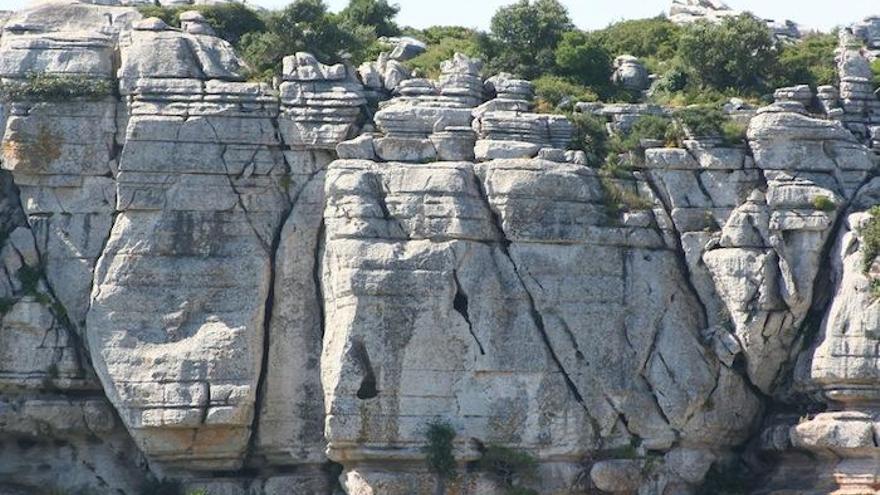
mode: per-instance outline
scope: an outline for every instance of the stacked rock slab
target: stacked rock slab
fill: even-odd
[[[848,128],[865,142],[870,142],[876,132],[875,126],[880,125],[880,102],[874,94],[873,79],[871,68],[871,56],[864,43],[871,42],[854,34],[851,28],[841,30],[837,55],[839,82],[839,91],[840,105],[844,112],[842,119]]]
[[[528,81],[515,79],[508,74],[500,74],[488,80],[486,84],[488,92],[497,96],[475,109],[473,125],[478,140],[475,147],[475,154],[478,161],[497,159],[530,158],[539,157],[561,162],[566,160],[565,151],[570,143],[573,135],[573,126],[564,116],[556,115],[530,113],[534,96],[534,86]]]
[[[88,339],[93,361],[107,393],[142,452],[168,469],[205,470],[234,469],[242,465],[250,438],[262,359],[266,301],[271,281],[270,259],[273,239],[288,201],[281,180],[287,172],[274,122],[279,104],[260,83],[243,83],[230,45],[216,38],[173,31],[156,18],[137,22],[127,43],[122,46],[121,91],[127,101],[129,117],[117,175],[116,222],[96,271],[88,322]]]

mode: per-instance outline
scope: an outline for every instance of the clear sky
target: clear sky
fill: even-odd
[[[728,4],[734,9],[749,10],[762,17],[777,19],[789,18],[806,26],[827,29],[839,25],[846,25],[871,14],[880,14],[880,4],[875,0],[727,0]],[[398,19],[401,24],[422,28],[432,25],[462,25],[487,29],[491,16],[499,6],[510,4],[514,0],[392,0],[403,8]],[[664,12],[672,0],[561,0],[568,8],[576,24],[583,29],[599,28],[620,19],[649,17]],[[16,10],[28,4],[31,0],[0,0],[0,9]],[[282,7],[292,0],[247,0],[251,3],[269,8]],[[325,0],[334,9],[342,8],[349,0]]]

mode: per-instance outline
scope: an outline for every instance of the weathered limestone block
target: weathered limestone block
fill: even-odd
[[[0,78],[23,79],[34,73],[46,73],[56,75],[79,76],[102,79],[113,78],[113,54],[120,32],[130,28],[133,21],[141,17],[132,7],[86,5],[78,2],[48,1],[35,3],[32,7],[12,15],[5,24],[3,36],[0,40]]]
[[[108,177],[115,169],[115,101],[106,100],[97,102],[43,103],[15,103],[11,105],[3,136],[3,168],[11,171],[20,191],[21,202],[37,241],[41,264],[45,269],[48,282],[65,309],[72,323],[82,331],[88,304],[93,268],[110,230],[115,199],[113,180]]]
[[[863,193],[856,201],[852,212],[848,216],[832,252],[831,262],[833,299],[821,324],[816,347],[807,353],[802,364],[800,379],[804,387],[820,391],[828,402],[855,405],[876,400],[880,395],[880,390],[872,384],[880,377],[876,367],[878,357],[875,342],[880,334],[880,311],[872,284],[876,271],[876,264],[866,259],[865,241],[860,230],[872,217],[864,210],[875,203],[879,184],[876,179],[862,189]]]
[[[159,43],[186,44],[195,58],[153,62],[178,64],[159,74],[165,77],[213,77],[217,67],[232,67],[222,60],[232,52],[207,37],[160,31],[134,33],[132,45],[123,50],[122,78],[129,78],[130,113],[117,176],[117,218],[96,272],[88,323],[89,345],[96,369],[108,395],[142,452],[168,469],[203,470],[235,469],[241,467],[251,435],[263,357],[267,299],[270,292],[272,248],[282,217],[289,204],[283,177],[288,173],[279,136],[273,123],[278,102],[265,93],[265,86],[231,81],[140,78],[151,59],[145,54]]]
[[[854,136],[838,122],[816,119],[790,112],[778,112],[767,109],[752,120],[747,134],[757,167],[766,170],[832,171],[837,170],[866,171],[873,169],[874,163],[869,151],[858,143]]]
[[[730,445],[743,439],[760,407],[740,376],[717,361],[700,343],[703,316],[674,256],[649,217],[644,222],[631,215],[632,226],[609,226],[602,210],[602,188],[595,172],[583,167],[535,160],[500,160],[485,163],[407,164],[336,161],[330,166],[327,184],[327,240],[323,268],[326,322],[322,371],[330,458],[346,465],[345,485],[356,493],[374,493],[382,483],[368,480],[369,463],[419,461],[425,428],[437,416],[448,419],[457,431],[456,454],[463,461],[477,455],[465,440],[472,437],[533,452],[541,461],[570,465],[587,452],[633,443],[664,451],[681,441],[691,444]],[[560,481],[560,487],[578,477],[576,468]],[[736,397],[736,407],[720,397]],[[422,480],[402,463],[399,468]]]
[[[114,417],[111,407],[103,397],[84,397],[68,398],[44,395],[53,393],[46,388],[43,397],[0,395],[0,447],[2,451],[0,466],[0,493],[42,493],[73,490],[100,492],[108,490],[134,494],[144,488],[145,473],[142,468],[143,459]]]
[[[358,80],[353,67],[340,64],[329,66],[322,64],[308,53],[299,53],[294,56],[285,57],[283,75],[285,82],[280,86],[282,110],[282,115],[277,123],[288,145],[305,149],[321,149],[334,150],[337,144],[354,136],[362,106],[366,104],[363,87]]]
[[[171,30],[160,21],[161,25],[155,23],[148,25],[142,22],[134,26],[129,36],[120,43],[121,66],[117,75],[123,93],[131,92],[140,78],[199,79],[216,79],[232,81],[243,81],[242,70],[244,66],[228,42],[212,36],[183,33],[179,31]]]
[[[648,71],[638,58],[628,55],[621,55],[616,58],[613,65],[614,69],[612,76],[612,81],[628,90],[635,91],[643,91],[648,89],[651,83]]]

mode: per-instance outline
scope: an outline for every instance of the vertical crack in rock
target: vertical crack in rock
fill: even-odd
[[[268,253],[270,266],[269,278],[263,318],[263,340],[261,362],[258,376],[250,438],[246,454],[245,466],[249,465],[258,449],[256,443],[259,436],[260,415],[266,392],[266,386],[270,356],[272,315],[274,311],[275,287],[277,275],[277,264],[276,257],[279,249],[284,228],[299,201],[300,197],[314,179],[325,170],[321,168],[309,175],[294,197],[290,200],[286,209],[282,212],[280,220],[275,230]],[[320,282],[320,253],[323,248],[324,221],[322,220],[319,230],[319,244],[316,248],[315,258],[316,264],[313,274],[316,278],[316,282]],[[321,285],[319,283],[316,287],[316,296],[319,297],[320,312],[319,316],[322,332],[324,327],[323,302]],[[277,133],[277,120],[271,119]],[[287,173],[290,174],[290,166],[284,160],[288,168]]]
[[[312,276],[314,285],[315,297],[318,304],[318,323],[320,328],[322,343],[325,333],[325,325],[326,317],[324,305],[324,298],[322,274],[323,272],[323,255],[325,247],[325,239],[326,225],[322,214],[322,218],[317,233],[317,238],[314,253]]]
[[[47,307],[49,311],[66,332],[73,348],[77,350],[74,356],[78,369],[85,373],[87,365],[91,368],[91,362],[86,342],[68,316],[68,312],[57,295],[52,284],[44,270],[47,253],[40,252],[40,244],[36,242],[35,246],[40,262],[39,271],[40,277],[51,300]],[[13,203],[24,216],[26,221],[25,227],[33,233],[33,229],[30,223],[30,219],[21,201],[20,192],[14,180],[14,176],[11,176],[12,193],[15,199]]]
[[[453,301],[453,309],[463,317],[467,324],[470,333],[477,345],[481,355],[485,355],[485,351],[483,346],[475,332],[469,313],[469,300],[467,295],[463,289],[459,279],[457,269],[452,272],[456,290]]]
[[[693,277],[688,264],[681,241],[682,236],[672,219],[672,207],[664,201],[663,197],[657,187],[653,182],[650,174],[645,174],[645,182],[669,219],[669,227],[672,232],[672,237],[675,243],[672,250],[682,275],[684,282],[700,308],[700,316],[701,323],[705,328],[708,324],[708,310],[706,304],[701,298],[696,286],[693,281]]]
[[[357,363],[360,368],[362,375],[361,383],[356,393],[357,398],[361,400],[368,400],[378,397],[379,391],[377,388],[377,382],[369,355],[363,340],[355,339],[350,350],[352,359]]]
[[[531,318],[539,332],[542,340],[551,358],[562,375],[569,390],[578,402],[590,416],[585,401],[576,384],[564,366],[553,346],[544,322],[543,316],[538,309],[536,300],[528,287],[518,266],[510,252],[510,247],[512,243],[505,233],[500,215],[491,202],[482,180],[474,169],[475,182],[477,190],[488,209],[491,220],[499,236],[498,245],[502,253],[509,262],[526,296]],[[599,429],[594,429],[594,434],[598,437]]]

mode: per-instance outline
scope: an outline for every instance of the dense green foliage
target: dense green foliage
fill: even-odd
[[[593,33],[609,53],[615,56],[625,54],[635,56],[645,61],[650,70],[659,71],[675,57],[678,47],[678,42],[683,28],[679,27],[663,16],[653,18],[621,21]]]
[[[598,38],[587,33],[579,31],[571,31],[564,34],[555,51],[555,60],[558,73],[584,85],[601,87],[607,85],[611,77],[612,54],[605,46],[601,44]]]
[[[443,61],[451,59],[456,52],[478,58],[482,56],[480,45],[480,33],[472,29],[458,26],[434,26],[423,30],[409,29],[403,33],[423,41],[429,46],[426,52],[405,63],[407,67],[418,72],[423,77],[438,77],[440,73],[440,65]]]
[[[195,10],[200,11],[209,24],[215,31],[218,36],[236,46],[246,33],[263,31],[267,28],[265,22],[257,12],[242,4],[236,3],[227,4],[190,6],[166,7],[155,5],[146,5],[138,8],[141,14],[147,17],[158,17],[164,21],[170,26],[180,26],[180,21],[179,17],[182,12]]]
[[[492,71],[507,71],[532,80],[555,69],[555,50],[565,33],[573,30],[574,26],[565,8],[556,0],[521,0],[512,5],[500,8],[492,18],[490,35],[483,40],[483,49],[488,58],[488,68]]]
[[[400,10],[399,6],[390,4],[385,0],[350,0],[349,5],[340,12],[340,18],[344,24],[351,26],[372,26],[376,36],[396,36],[400,34],[400,29],[393,20]]]
[[[572,102],[591,102],[599,100],[599,96],[589,88],[572,82],[564,77],[549,75],[545,75],[533,81],[538,102],[539,111],[552,112],[568,99]],[[571,107],[568,104],[566,108]]]
[[[718,89],[736,88],[746,91],[761,90],[766,82],[763,78],[775,68],[776,60],[773,40],[764,21],[749,15],[725,18],[721,23],[715,24],[703,21],[695,23],[687,29],[683,31],[678,44],[678,55],[694,81],[706,86]]]
[[[143,15],[162,17],[171,26],[179,25],[179,14],[185,10],[199,9],[218,34],[235,45],[248,65],[253,79],[267,80],[278,73],[283,56],[306,50],[327,64],[348,59],[355,64],[374,59],[386,47],[378,41],[383,36],[408,35],[427,43],[428,51],[405,63],[421,77],[438,77],[440,63],[458,52],[484,60],[484,77],[503,71],[535,81],[540,111],[569,111],[562,103],[580,101],[635,102],[643,97],[611,84],[612,60],[622,54],[637,56],[657,78],[649,97],[655,103],[683,107],[695,105],[716,106],[735,96],[756,103],[776,87],[799,84],[822,85],[835,82],[834,50],[837,42],[835,34],[811,34],[798,43],[774,41],[764,21],[748,14],[729,18],[718,24],[702,22],[680,27],[662,16],[617,22],[605,28],[589,32],[576,29],[565,7],[557,0],[520,0],[495,12],[489,33],[458,26],[435,26],[423,30],[399,27],[394,20],[400,8],[387,0],[349,0],[348,5],[338,13],[331,12],[323,0],[295,0],[283,9],[258,13],[241,4],[189,7],[141,6]],[[880,62],[875,68],[880,82]]]
[[[430,470],[442,479],[450,479],[454,477],[456,472],[456,462],[453,453],[453,441],[456,435],[455,431],[449,423],[441,421],[436,421],[429,424],[425,434],[426,440],[426,444],[423,450],[426,455],[426,461]]]
[[[807,35],[801,42],[781,44],[779,50],[778,62],[775,69],[774,87],[788,86],[798,84],[808,84],[814,87],[835,84],[837,78],[835,58],[835,53],[838,43],[838,37],[833,34],[817,34]]]
[[[357,61],[365,59],[365,54],[376,41],[375,26],[350,24],[343,15],[330,12],[323,0],[296,0],[280,11],[274,11],[267,15],[265,31],[248,33],[241,38],[240,48],[243,56],[257,77],[264,77],[269,74],[278,73],[283,57],[300,51],[310,52],[325,63],[337,63],[348,57]]]
[[[28,76],[26,80],[19,82],[10,82],[0,83],[0,98],[12,101],[30,100],[49,101],[65,101],[76,98],[87,99],[99,99],[111,95],[113,91],[113,84],[108,80],[95,79],[79,76],[72,76],[54,75],[42,73],[33,73]]]

